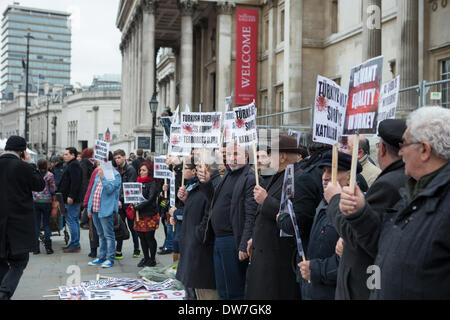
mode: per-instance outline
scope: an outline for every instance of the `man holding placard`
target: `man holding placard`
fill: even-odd
[[[202,221],[202,228],[204,236],[204,242],[214,239],[214,259],[216,286],[221,299],[230,300],[239,300],[244,298],[246,272],[248,263],[247,242],[252,235],[257,206],[253,192],[255,185],[255,174],[248,164],[249,153],[246,148],[234,143],[227,145],[226,154],[226,161],[229,167],[220,184],[214,189],[208,167],[199,165],[197,169],[197,175],[202,183],[201,189],[206,195],[208,199],[212,199],[210,214]]]
[[[327,216],[326,212],[330,200],[325,193],[325,199],[322,200],[316,210],[309,240],[307,260],[299,263],[300,271],[304,280],[301,284],[302,290],[302,299],[307,300],[334,300],[336,287],[337,273],[339,263],[339,259],[335,252],[335,248],[339,235]],[[336,184],[342,186],[348,186],[350,181],[351,156],[343,153],[339,153],[337,159],[337,165]],[[332,151],[326,152],[317,167],[323,170],[322,180],[323,188],[326,189],[328,185],[332,185]],[[359,163],[357,166],[357,172],[361,172],[362,168]]]
[[[120,173],[123,183],[132,182],[137,182],[137,174],[133,167],[126,162],[126,155],[124,151],[120,149],[113,152],[115,163],[116,161],[117,166],[117,171]],[[124,198],[123,187],[121,189],[119,200],[119,212],[120,216],[124,222],[128,224],[128,227],[132,236],[133,242],[134,247],[133,258],[140,258],[139,239],[137,233],[134,229],[134,221],[127,218],[126,213],[127,206],[124,202]],[[123,259],[122,248],[123,240],[118,240],[116,248],[116,259],[120,260]]]
[[[347,300],[351,299],[362,300],[368,299],[370,291],[366,284],[367,274],[367,268],[374,263],[375,256],[367,252],[366,248],[356,241],[356,233],[339,209],[339,205],[341,189],[339,186],[335,186],[329,185],[325,190],[326,197],[331,199],[327,210],[327,214],[330,220],[344,241],[344,247],[339,267],[338,274],[336,292],[336,299],[341,300]],[[394,206],[401,199],[400,190],[404,186],[406,179],[404,171],[404,164],[401,158],[398,154],[403,135],[406,129],[406,121],[398,119],[387,119],[380,123],[378,129],[380,140],[377,144],[378,154],[378,162],[383,170],[379,176],[367,192],[366,196],[366,200],[381,217],[385,210]]]
[[[300,292],[295,280],[295,273],[292,267],[292,258],[298,245],[293,237],[280,237],[280,232],[277,226],[277,217],[279,213],[285,169],[290,165],[296,163],[299,150],[297,146],[297,141],[293,136],[279,135],[278,147],[270,149],[272,164],[278,163],[277,173],[262,186],[255,186],[253,191],[255,200],[258,205],[254,232],[252,237],[251,262],[247,274],[247,282],[246,299],[254,300],[281,299],[296,300],[300,298]]]

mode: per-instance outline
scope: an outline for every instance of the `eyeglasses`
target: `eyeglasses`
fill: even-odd
[[[402,149],[408,146],[416,144],[421,144],[421,142],[417,142],[405,143],[403,140],[400,144],[399,142],[399,148]]]

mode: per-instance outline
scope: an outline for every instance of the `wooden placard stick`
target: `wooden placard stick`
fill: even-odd
[[[351,165],[350,182],[350,189],[353,193],[353,195],[355,191],[356,177],[357,165],[358,161],[359,141],[359,132],[357,131],[353,137],[353,144],[352,161]]]
[[[256,185],[259,186],[259,180],[258,169],[257,156],[257,152],[256,143],[255,141],[252,145],[253,149],[254,159],[255,171]]]
[[[184,182],[185,178],[184,180],[185,168],[184,158],[183,156],[182,165],[182,182],[181,187],[184,187]]]
[[[136,210],[136,221],[139,222],[139,210]]]
[[[164,190],[164,198],[167,199],[167,190]],[[164,185],[167,185],[167,178],[165,178],[164,181]]]
[[[335,144],[333,145],[332,154],[332,179],[331,181],[332,185],[337,185],[337,181],[338,163],[338,148],[337,144]]]

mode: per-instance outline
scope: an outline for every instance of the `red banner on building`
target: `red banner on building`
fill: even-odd
[[[236,8],[236,59],[235,104],[238,105],[247,105],[253,102],[257,97],[257,58],[258,26],[258,10],[254,9],[246,9]]]

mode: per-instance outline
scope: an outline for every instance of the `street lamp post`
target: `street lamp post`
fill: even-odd
[[[150,110],[153,115],[152,127],[151,134],[152,135],[151,140],[151,152],[154,153],[155,151],[155,128],[156,118],[156,114],[158,107],[158,102],[156,98],[156,92],[154,92],[151,101],[149,102]]]
[[[30,33],[32,31],[28,27],[26,36],[27,40],[27,44],[26,63],[26,79],[25,100],[25,139],[28,145],[29,141],[29,136],[28,115],[28,101],[29,81],[29,44],[30,38],[33,38]]]

